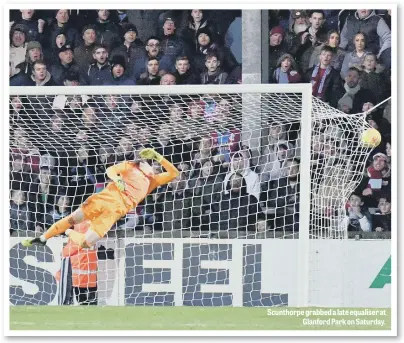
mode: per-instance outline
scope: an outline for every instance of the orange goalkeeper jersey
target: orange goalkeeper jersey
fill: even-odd
[[[160,186],[168,183],[174,179],[179,175],[179,170],[167,160],[163,158],[161,162],[162,167],[167,171],[159,174],[152,174],[147,175],[133,162],[126,161],[110,167],[108,168],[107,173],[110,178],[114,179],[119,175],[125,183],[125,190],[121,194],[126,206],[131,209],[135,207],[150,193],[155,189]]]

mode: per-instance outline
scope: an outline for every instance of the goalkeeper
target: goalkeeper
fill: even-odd
[[[27,247],[33,244],[40,244],[44,245],[48,239],[66,232],[66,235],[75,243],[84,248],[88,248],[92,246],[107,233],[116,222],[139,204],[148,194],[161,185],[167,184],[179,175],[179,171],[167,160],[161,155],[151,148],[147,148],[140,152],[140,157],[144,160],[131,162],[126,161],[110,167],[107,170],[107,175],[113,182],[109,183],[104,190],[91,196],[75,211],[70,215],[53,224],[41,237],[22,241],[22,245]],[[90,227],[84,235],[69,228],[84,221],[88,219],[91,223]],[[154,174],[152,168],[145,160],[150,160],[153,159],[160,163],[167,171],[160,174]]]

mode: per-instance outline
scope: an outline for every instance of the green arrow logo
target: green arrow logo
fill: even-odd
[[[383,288],[387,284],[391,284],[391,256],[390,256],[381,269],[369,288]]]

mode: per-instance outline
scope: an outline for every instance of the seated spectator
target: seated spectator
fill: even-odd
[[[12,234],[16,231],[35,231],[34,222],[32,217],[32,213],[28,207],[26,196],[25,192],[21,190],[13,190],[11,195],[10,208],[10,234]]]
[[[159,74],[159,60],[155,57],[150,57],[147,62],[147,72],[141,74],[139,79],[136,82],[137,85],[158,85],[160,82],[161,77]]]
[[[168,59],[166,72],[175,72],[175,62],[177,57],[182,56],[189,56],[189,49],[186,43],[182,39],[177,36],[176,31],[176,26],[174,18],[165,18],[163,26],[163,35],[160,41],[160,48],[163,55]]]
[[[385,76],[382,72],[383,72],[384,68],[377,63],[376,56],[373,54],[367,54],[364,59],[363,68],[363,73],[360,84],[362,89],[366,90],[373,94],[376,98],[376,102],[378,103],[384,100],[386,97],[387,90]]]
[[[210,20],[206,10],[195,9],[190,11],[189,16],[188,25],[181,30],[180,36],[186,43],[190,48],[191,53],[197,53],[198,37],[201,29],[207,28],[212,34],[213,38],[219,35],[218,30],[214,22]],[[214,41],[216,39],[211,39]]]
[[[126,70],[127,66],[125,57],[120,55],[115,55],[112,59],[110,63],[111,65],[111,78],[104,81],[104,85],[135,85],[135,81],[134,81],[130,78],[129,74],[131,73]]]
[[[32,64],[33,71],[32,75],[28,76],[28,74],[22,81],[22,86],[55,86],[58,84],[53,80],[52,76],[48,70],[46,65],[43,61],[39,60],[37,60]]]
[[[333,49],[327,46],[323,46],[320,56],[320,62],[315,67],[308,69],[303,78],[304,81],[312,84],[313,92],[312,91],[313,96],[317,97],[331,106],[336,108],[338,99],[340,99],[343,93],[342,81],[337,71],[330,65],[333,55]]]
[[[265,184],[267,182],[276,180],[287,176],[288,170],[286,166],[286,161],[294,157],[294,149],[293,145],[289,142],[283,141],[279,141],[275,146],[271,146],[271,150],[274,149],[274,150],[270,152],[268,156],[264,156],[268,161],[264,165],[260,165],[261,174],[260,177],[260,181]],[[268,152],[270,151],[268,148]]]
[[[352,193],[350,197],[347,205],[346,216],[345,224],[349,232],[350,231],[359,231],[368,232],[372,231],[372,219],[370,214],[368,210],[364,207],[364,203],[362,200],[362,195],[359,193]]]
[[[117,159],[116,156],[116,152],[112,146],[108,145],[102,145],[98,151],[96,169],[96,178],[97,182],[96,187],[96,192],[100,191],[106,186],[105,183],[107,181],[107,177],[106,172],[107,168],[115,164]]]
[[[238,66],[237,60],[235,58],[229,48],[223,46],[217,43],[214,39],[213,34],[206,28],[202,28],[204,29],[200,29],[198,37],[197,52],[193,56],[193,65],[196,71],[200,73],[204,71],[204,64],[206,60],[206,56],[213,53],[217,55],[221,63],[223,70],[229,73]]]
[[[58,62],[50,66],[50,72],[56,84],[60,86],[63,86],[67,75],[72,73],[77,74],[79,71],[79,67],[74,61],[73,50],[70,45],[64,45],[59,49],[58,58],[59,58]],[[83,84],[83,81],[79,82]]]
[[[255,231],[255,225],[257,221],[257,216],[261,211],[257,199],[248,192],[248,186],[246,178],[240,173],[233,173],[226,184],[225,180],[225,191],[221,195],[220,202],[212,202],[210,208],[210,223],[209,227],[211,231],[227,231],[231,229],[241,231],[247,230]]]
[[[118,145],[115,147],[116,157],[117,161],[120,162],[127,160],[133,160],[134,158],[134,146],[132,140],[127,137],[122,137],[119,141]]]
[[[93,25],[86,25],[82,30],[83,43],[79,46],[74,49],[74,57],[76,62],[80,67],[82,69],[87,69],[90,64],[94,63],[94,59],[93,55],[95,46],[96,38],[96,27]]]
[[[378,205],[378,209],[375,213],[372,218],[373,231],[382,232],[391,231],[391,196],[387,193],[382,195],[379,199]]]
[[[109,55],[106,46],[100,45],[95,45],[93,52],[93,56],[95,63],[90,64],[87,68],[82,70],[83,75],[82,75],[84,82],[88,85],[102,85],[110,81],[112,77],[111,74],[111,66],[108,60]]]
[[[376,14],[374,10],[358,9],[354,15],[349,15],[341,32],[341,40],[340,47],[348,51],[353,51],[355,47],[354,46],[353,38],[359,30],[367,35],[367,46],[370,51],[377,56],[388,69],[390,69],[391,61],[391,33],[389,28],[384,20]]]
[[[119,32],[121,28],[110,19],[110,14],[111,14],[110,10],[104,9],[99,9],[101,10],[96,10],[97,14],[97,18],[95,24],[97,43],[105,46],[108,51],[113,51],[115,47],[119,46],[121,41]]]
[[[46,214],[46,227],[50,226],[64,217],[68,216],[71,212],[71,198],[67,197],[67,196],[63,194],[57,197],[56,198],[56,203],[54,209],[50,211],[50,212]]]
[[[16,66],[15,72],[19,72],[10,80],[10,86],[21,86],[23,82],[32,75],[33,71],[32,65],[36,61],[43,60],[43,56],[42,49],[40,43],[35,41],[30,41],[26,46],[26,53],[24,62],[23,62]]]
[[[15,75],[20,71],[17,66],[25,62],[27,49],[26,36],[25,26],[19,24],[14,26],[10,31],[10,38],[9,59],[13,72],[11,76]]]
[[[160,79],[160,85],[177,85],[176,78],[173,74],[167,73],[165,73]]]
[[[19,24],[25,27],[24,31],[26,32],[26,42],[32,41],[36,41],[43,42],[44,34],[45,21],[42,19],[34,19],[35,10],[31,9],[24,9],[19,11],[22,13],[20,18],[11,23],[11,29],[13,29],[13,25],[17,25]]]
[[[54,18],[52,18],[52,21],[46,31],[46,37],[47,47],[53,47],[57,36],[64,34],[66,38],[66,44],[69,44],[72,48],[72,50],[80,45],[81,41],[79,34],[77,30],[74,26],[69,23],[69,10],[64,9],[54,10]]]
[[[124,57],[126,63],[128,76],[133,74],[133,67],[137,56],[144,54],[144,45],[142,41],[138,37],[138,32],[136,26],[126,23],[121,26],[122,28],[121,30],[123,34],[124,38],[124,42],[120,45],[115,48],[111,54],[111,58],[117,55]]]
[[[177,71],[175,72],[174,76],[176,80],[176,84],[200,84],[200,79],[199,77],[191,68],[189,60],[187,56],[179,56],[178,58],[177,56],[175,67]]]
[[[348,71],[346,76],[345,81],[344,87],[346,92],[338,102],[338,109],[346,113],[358,113],[362,112],[363,105],[368,102],[374,103],[375,97],[370,92],[365,90],[361,88],[360,83],[360,72],[356,67],[351,67]]]
[[[270,79],[270,83],[286,84],[291,83],[299,83],[301,79],[301,74],[297,71],[298,69],[297,65],[293,57],[289,54],[285,54],[280,57],[273,73]]]
[[[29,183],[32,182],[33,174],[29,173],[24,170],[24,160],[22,155],[14,154],[10,156],[12,160],[10,171],[10,190],[18,190],[27,191],[29,187]]]
[[[284,38],[285,38],[285,32],[283,28],[279,26],[275,26],[277,27],[272,28],[269,35],[269,52],[268,61],[269,75],[272,77],[276,68],[277,68],[279,59],[284,55],[288,53],[288,48]]]
[[[232,154],[229,173],[226,176],[224,180],[224,189],[227,190],[227,185],[229,181],[233,174],[238,173],[242,175],[245,179],[247,186],[247,193],[253,196],[258,200],[260,199],[260,182],[258,174],[251,170],[250,165],[250,157],[248,152],[244,151],[238,151]]]
[[[326,45],[327,46],[331,47],[334,53],[330,64],[336,71],[340,72],[342,67],[343,62],[345,55],[345,51],[339,47],[340,37],[339,31],[334,30],[328,31],[327,41],[320,45],[315,48],[310,58],[309,65],[309,69],[319,63],[319,58],[321,51],[322,47]]]
[[[311,56],[315,48],[327,42],[327,31],[325,25],[325,14],[323,10],[311,10],[309,14],[309,21],[310,25],[304,32],[299,33],[300,39],[297,43],[299,44],[297,49],[294,49],[295,53],[293,55],[300,67],[301,72],[304,73],[309,69],[309,64]]]
[[[365,56],[371,52],[366,49],[366,37],[364,33],[360,32],[355,35],[353,39],[355,48],[352,52],[348,52],[345,54],[341,70],[341,76],[344,80],[350,67],[355,67],[361,70],[364,63]]]
[[[220,61],[217,55],[213,53],[208,53],[210,54],[206,55],[205,64],[206,69],[204,70],[206,71],[201,74],[201,84],[224,84],[227,78],[228,74],[221,69],[221,66]]]

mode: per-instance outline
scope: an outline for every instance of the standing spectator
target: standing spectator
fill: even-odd
[[[185,56],[189,55],[189,50],[184,41],[176,35],[176,26],[173,18],[166,18],[164,22],[163,29],[163,36],[160,43],[161,47],[161,51],[165,57],[169,59],[169,68],[166,70],[169,72],[175,72],[175,61],[178,56]]]
[[[12,81],[10,81],[10,85],[15,86],[19,86],[23,80],[32,75],[33,71],[33,63],[39,60],[43,60],[43,55],[42,48],[39,42],[33,41],[26,44],[26,53],[24,62],[19,64],[16,68],[20,71]]]
[[[272,76],[276,68],[278,62],[281,56],[287,53],[287,47],[286,43],[284,39],[285,35],[285,31],[281,26],[277,26],[272,28],[270,32],[269,45],[269,56],[268,60],[269,64],[269,75]]]
[[[174,75],[174,76],[176,80],[176,84],[200,84],[200,79],[197,74],[195,74],[191,68],[189,60],[187,56],[179,56],[176,60],[176,64],[175,66],[177,71]]]
[[[191,52],[194,53],[197,51],[198,37],[201,29],[207,28],[212,34],[213,38],[219,35],[218,31],[215,24],[211,21],[203,10],[198,9],[190,10],[188,25],[181,31],[180,35],[184,40],[189,47]],[[216,39],[211,39],[214,41]]]
[[[50,67],[50,72],[56,84],[61,86],[63,85],[67,75],[70,73],[75,73],[79,72],[79,68],[73,60],[73,51],[71,45],[63,45],[59,50],[59,63],[55,64]]]
[[[307,71],[303,78],[305,82],[311,82],[313,90],[312,94],[327,103],[336,108],[338,99],[340,99],[343,93],[342,86],[342,81],[337,71],[330,65],[334,51],[328,46],[323,46],[320,56],[320,63]]]
[[[102,9],[97,10],[97,17],[95,25],[96,31],[97,43],[104,45],[109,50],[107,51],[112,51],[116,46],[120,45],[121,40],[119,33],[119,26],[113,22],[110,18],[110,10]]]
[[[57,36],[61,34],[65,35],[67,43],[73,48],[80,46],[80,39],[79,34],[76,28],[69,24],[69,11],[65,9],[61,9],[59,10],[55,10],[55,18],[49,28],[49,31],[47,37],[47,46],[49,47],[53,46]]]
[[[165,10],[128,10],[126,11],[128,18],[129,22],[139,28],[142,28],[139,33],[139,39],[144,42],[151,36],[156,36],[158,32],[159,25],[158,24],[158,19],[161,14]]]
[[[380,16],[376,15],[375,10],[358,9],[355,14],[348,17],[344,26],[341,32],[341,40],[340,47],[348,51],[353,51],[355,48],[353,40],[354,35],[358,32],[363,32],[367,38],[367,48],[380,59],[387,69],[390,69],[391,61],[391,32],[385,21]]]
[[[300,42],[299,46],[294,55],[296,59],[300,66],[302,72],[305,73],[309,67],[310,58],[315,48],[320,45],[324,44],[327,40],[327,32],[325,26],[325,16],[324,11],[320,10],[311,10],[309,16],[309,21],[310,25],[300,36]]]
[[[82,32],[83,44],[79,46],[74,49],[74,57],[76,62],[82,69],[87,67],[94,62],[93,52],[95,47],[96,37],[96,27],[93,25],[87,25],[83,28]]]
[[[381,65],[377,64],[376,55],[372,54],[367,54],[364,59],[363,68],[364,71],[361,80],[361,88],[366,90],[373,94],[376,98],[376,103],[383,101],[386,97],[387,90],[385,76],[382,72],[383,68]]]
[[[116,55],[112,58],[111,63],[111,79],[105,80],[104,86],[105,85],[135,85],[135,83],[129,76],[130,74],[126,71],[127,66],[125,57],[120,55]]]
[[[28,76],[28,74],[21,85],[26,86],[55,86],[57,85],[55,81],[53,79],[47,68],[46,64],[42,61],[41,60],[37,60],[32,64],[33,71],[32,75]]]
[[[220,67],[220,61],[217,55],[213,53],[209,53],[206,57],[205,62],[206,70],[205,72],[201,74],[201,83],[204,84],[224,84],[228,75],[227,73],[223,71]]]
[[[341,99],[338,100],[338,109],[346,113],[358,113],[362,112],[363,105],[368,102],[373,103],[375,102],[375,98],[372,93],[365,90],[361,88],[360,83],[360,72],[356,67],[351,67],[348,71],[345,80],[344,88],[346,92]]]
[[[359,32],[353,37],[355,49],[351,52],[347,52],[344,58],[341,70],[341,78],[345,79],[348,69],[352,67],[361,68],[364,63],[365,56],[370,53],[366,48],[366,37],[364,33]]]
[[[292,55],[295,55],[300,46],[302,41],[301,37],[306,30],[308,29],[309,25],[309,20],[308,16],[307,11],[301,10],[291,10],[291,18],[289,21],[289,29],[286,35],[285,40],[287,42],[288,50]]]
[[[309,63],[309,69],[315,65],[319,62],[319,58],[322,47],[326,45],[332,48],[334,52],[333,58],[331,62],[331,66],[337,71],[341,71],[342,66],[345,55],[345,51],[339,47],[340,37],[339,31],[334,30],[328,31],[328,37],[327,42],[315,48],[311,56]]]
[[[26,33],[25,28],[22,24],[18,24],[13,27],[10,31],[10,43],[9,58],[11,65],[13,71],[12,76],[16,74],[20,71],[17,66],[24,62],[26,57],[27,46],[26,41]]]
[[[23,9],[25,10],[20,10],[21,14],[21,18],[18,19],[11,23],[11,29],[13,29],[13,25],[21,24],[25,26],[25,31],[27,34],[26,38],[26,42],[33,41],[37,41],[42,42],[45,24],[45,21],[42,19],[33,19],[36,10],[30,9]]]
[[[297,64],[291,54],[283,54],[279,59],[277,64],[275,68],[276,68],[271,76],[270,83],[286,84],[291,83],[299,83],[301,79],[301,76],[298,70]]]
[[[102,85],[106,82],[109,82],[111,79],[111,65],[108,61],[108,55],[109,57],[108,51],[106,46],[100,45],[95,45],[93,52],[93,57],[96,62],[91,64],[90,65],[87,70],[83,70],[83,79],[87,85]]]
[[[155,57],[150,57],[148,61],[147,62],[147,72],[141,74],[139,79],[136,82],[136,84],[141,85],[158,85],[160,81],[159,70],[159,62],[157,58]]]
[[[59,61],[59,51],[63,46],[68,45],[70,46],[70,43],[68,43],[66,36],[64,33],[60,33],[62,34],[57,35],[54,41],[51,42],[49,49],[45,52],[45,56],[46,56],[45,60],[49,65],[57,63],[58,65]]]
[[[124,42],[120,45],[115,48],[111,54],[111,58],[114,58],[114,56],[119,55],[124,57],[127,70],[126,71],[128,75],[132,75],[133,71],[133,67],[136,57],[142,55],[144,52],[144,45],[137,36],[138,36],[138,29],[133,25],[128,23],[122,25],[122,32],[124,36]]]
[[[18,234],[18,230],[25,231],[24,234],[25,235],[27,231],[34,231],[34,223],[32,219],[32,213],[28,207],[26,196],[25,192],[21,190],[14,190],[11,195],[10,208],[10,234],[13,234],[16,230]]]

